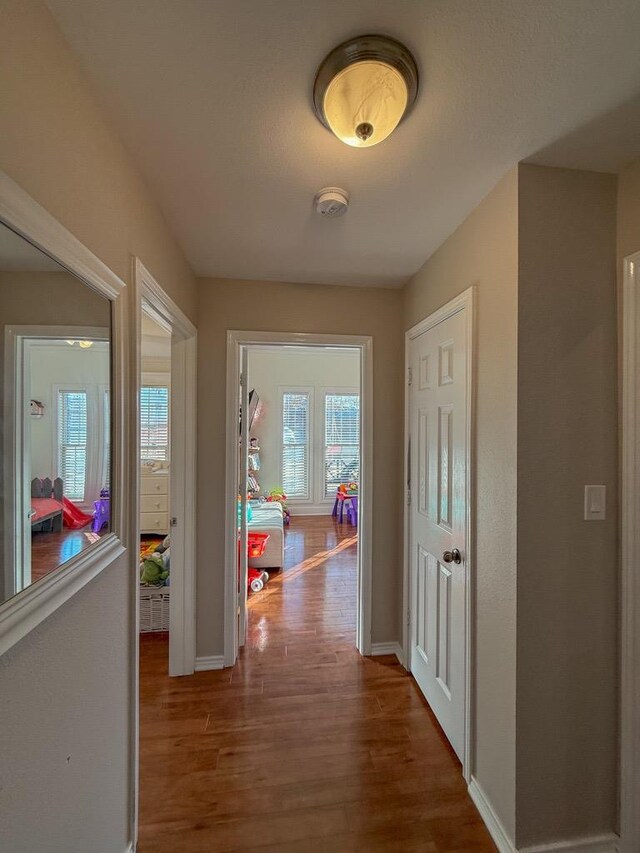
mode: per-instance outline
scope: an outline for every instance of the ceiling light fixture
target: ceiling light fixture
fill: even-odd
[[[409,112],[415,102],[418,90],[418,72],[416,62],[407,48],[395,39],[380,35],[365,35],[347,41],[332,50],[320,65],[315,80],[313,92],[314,107],[319,120],[343,142],[354,147],[370,147],[386,139]]]
[[[77,343],[80,348],[87,349],[92,347],[94,343],[93,341],[68,340],[67,340],[66,339],[66,343],[71,346],[73,346]]]

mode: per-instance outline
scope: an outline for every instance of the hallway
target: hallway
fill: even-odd
[[[483,853],[496,850],[468,796],[457,761],[415,685],[394,657],[361,658],[355,650],[356,542],[352,528],[325,517],[297,518],[287,532],[285,571],[271,579],[263,592],[250,598],[249,639],[235,668],[176,679],[166,677],[167,648],[166,635],[145,635],[141,642],[140,800],[139,853],[213,853],[236,850],[276,853],[315,853],[319,851],[392,851],[432,853]]]

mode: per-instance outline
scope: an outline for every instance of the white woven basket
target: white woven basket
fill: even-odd
[[[170,625],[170,587],[150,587],[140,585],[140,633],[169,631]]]

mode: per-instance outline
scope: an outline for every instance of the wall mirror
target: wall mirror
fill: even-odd
[[[79,554],[96,545],[111,529],[110,487],[112,410],[111,387],[111,302],[8,227],[0,223],[0,327],[3,335],[0,376],[0,426],[2,458],[0,484],[0,499],[3,522],[0,555],[0,604],[50,576]]]

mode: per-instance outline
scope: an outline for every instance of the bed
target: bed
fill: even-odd
[[[284,518],[281,504],[276,502],[267,502],[251,501],[252,518],[248,525],[248,532],[269,533],[269,538],[263,556],[249,559],[249,567],[259,569],[281,569],[284,565]]]

